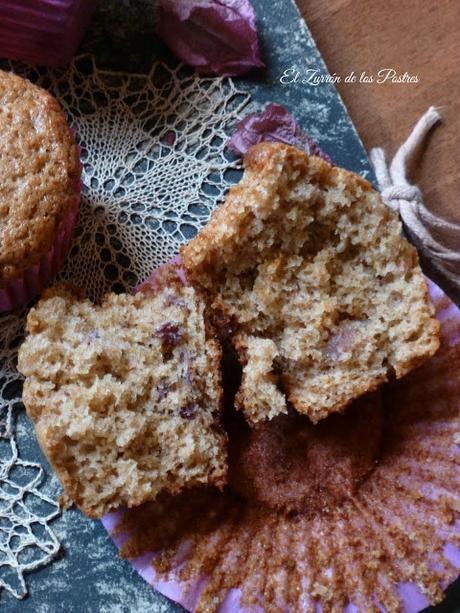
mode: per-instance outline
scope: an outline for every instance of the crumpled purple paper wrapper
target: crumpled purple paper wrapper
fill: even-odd
[[[264,67],[259,48],[254,10],[248,0],[160,0],[158,8],[158,34],[181,61],[196,68],[201,74],[227,76],[239,76],[254,68]]]
[[[331,163],[330,157],[306,134],[286,108],[278,104],[271,103],[263,111],[251,113],[238,123],[234,133],[227,145],[229,150],[239,155],[244,155],[251,146],[264,142],[276,142],[294,146],[310,155],[318,156]]]
[[[0,56],[36,64],[54,66],[66,64],[70,62],[82,38],[96,4],[96,0],[0,0]]]

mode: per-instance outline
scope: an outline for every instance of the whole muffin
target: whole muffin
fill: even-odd
[[[24,304],[36,295],[48,284],[63,262],[69,249],[78,209],[80,192],[80,171],[79,150],[59,103],[46,91],[26,80],[11,73],[0,71],[0,312],[8,311]]]

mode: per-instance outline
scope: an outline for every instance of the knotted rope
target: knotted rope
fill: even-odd
[[[380,148],[375,148],[370,151],[370,159],[374,168],[384,202],[391,208],[399,213],[403,222],[407,227],[419,240],[429,256],[434,258],[442,268],[443,273],[460,289],[460,266],[457,274],[443,267],[443,263],[460,264],[460,254],[437,241],[432,234],[433,229],[448,231],[460,232],[460,224],[452,223],[439,217],[428,210],[424,204],[420,189],[415,185],[409,183],[406,176],[407,168],[428,132],[442,118],[435,107],[430,107],[419,120],[406,140],[399,148],[389,166],[386,163],[384,150]]]

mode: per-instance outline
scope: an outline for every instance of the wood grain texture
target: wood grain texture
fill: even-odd
[[[347,74],[353,69],[358,75],[363,71],[372,74],[383,68],[395,68],[398,73],[406,72],[419,76],[419,84],[383,84],[341,83],[337,86],[367,150],[375,146],[383,146],[389,155],[393,154],[422,113],[431,105],[440,107],[443,119],[442,124],[432,131],[420,163],[412,173],[412,179],[422,188],[426,204],[432,211],[453,221],[460,222],[459,138],[460,130],[460,57],[459,44],[460,2],[456,0],[441,0],[437,2],[422,0],[327,0],[297,0],[300,9],[328,66],[329,73]],[[441,236],[443,240],[460,251],[460,236]]]

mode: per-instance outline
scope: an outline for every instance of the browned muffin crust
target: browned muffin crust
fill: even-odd
[[[38,262],[51,247],[62,228],[68,213],[74,203],[79,188],[80,174],[79,152],[63,111],[55,98],[44,90],[26,80],[11,73],[0,71],[0,287]]]
[[[414,247],[403,237],[399,218],[383,202],[380,195],[361,177],[289,146],[271,143],[263,143],[250,149],[244,158],[245,172],[241,182],[231,189],[224,204],[215,211],[210,221],[191,242],[182,248],[182,262],[191,283],[207,293],[210,306],[228,326],[243,369],[242,382],[235,401],[253,423],[287,412],[288,402],[316,423],[334,412],[342,412],[351,401],[395,376],[400,378],[432,355],[439,346],[439,329]]]

